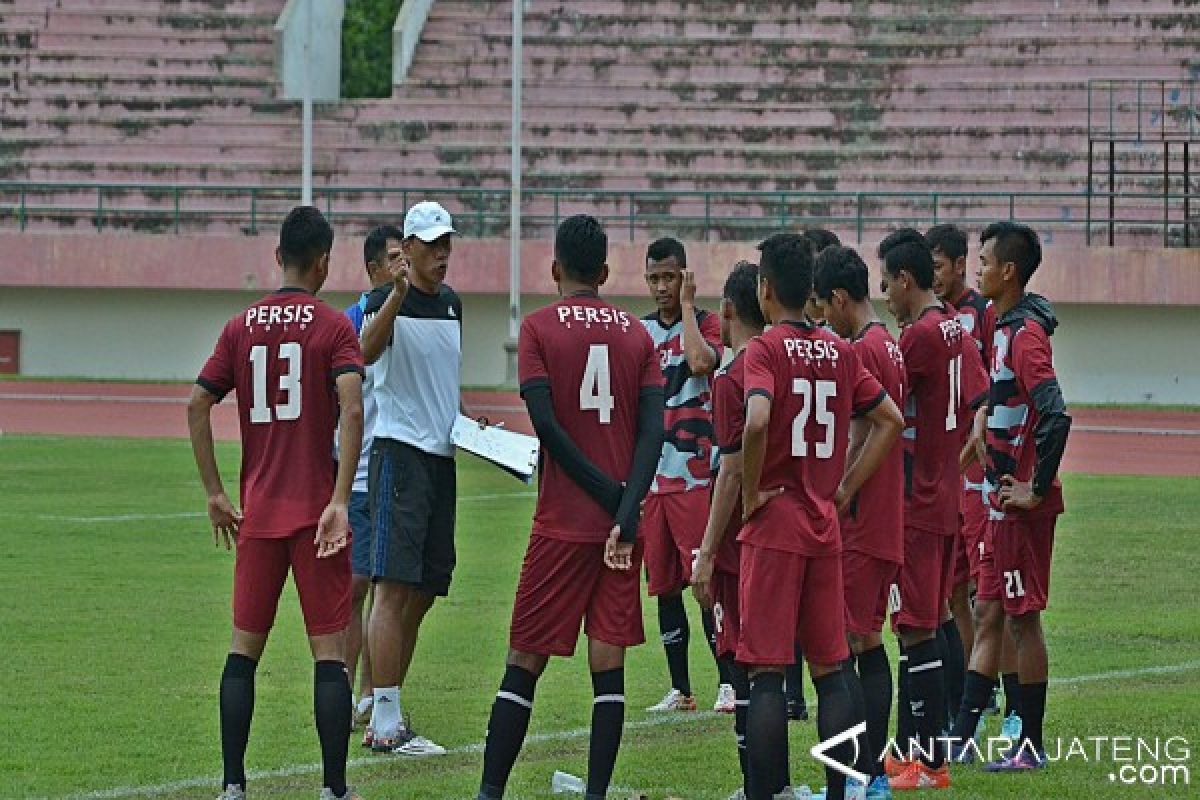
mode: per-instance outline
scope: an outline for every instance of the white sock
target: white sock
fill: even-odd
[[[374,699],[373,694],[364,694],[359,700],[356,706],[356,712],[359,714],[365,713],[369,709],[373,708]]]
[[[374,700],[372,715],[372,727],[377,736],[385,737],[394,736],[401,724],[401,718],[399,696],[399,687],[393,686],[382,688],[375,688],[373,692]]]

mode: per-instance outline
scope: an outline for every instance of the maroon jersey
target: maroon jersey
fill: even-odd
[[[1044,323],[1034,315],[1010,313],[996,327],[992,351],[991,380],[988,408],[987,440],[988,462],[985,480],[992,519],[1043,517],[1063,513],[1063,501],[1060,481],[1056,476],[1041,504],[1032,511],[1002,511],[997,493],[1000,478],[1012,474],[1017,481],[1031,481],[1037,462],[1035,433],[1040,417],[1031,396],[1032,391],[1045,382],[1056,378],[1047,326],[1053,327],[1053,319]]]
[[[745,371],[745,359],[743,351],[736,354],[729,364],[717,373],[713,381],[713,418],[716,445],[720,454],[733,454],[741,451],[745,419],[744,391]],[[739,491],[722,543],[715,556],[715,568],[730,574],[738,574],[740,550],[737,537],[742,525],[742,512],[741,495]]]
[[[852,346],[832,333],[805,322],[784,321],[748,344],[745,357],[745,387],[747,403],[753,395],[764,395],[772,401],[759,490],[782,488],[786,491],[769,501],[774,519],[786,512],[790,524],[754,525],[754,521],[766,508],[759,510],[743,528],[738,540],[759,547],[786,551],[810,557],[839,554],[841,546],[835,496],[843,476],[851,416],[870,412],[886,395],[879,382],[866,371]]]
[[[643,388],[661,388],[663,380],[650,338],[636,318],[596,296],[568,297],[528,315],[522,323],[518,344],[518,377],[523,390],[533,385],[549,385],[557,423],[592,463],[614,480],[622,482],[628,478],[636,442],[639,396]],[[546,453],[543,461],[533,527],[535,533],[552,538],[592,543],[605,541],[615,523],[613,517],[570,478]]]
[[[716,459],[713,444],[712,408],[709,377],[693,375],[686,359],[683,344],[683,318],[665,327],[656,312],[640,320],[653,341],[665,383],[664,443],[658,467],[650,491],[661,494],[687,491],[708,486]],[[703,338],[714,351],[719,363],[723,352],[718,318],[709,312],[696,310],[696,319]]]
[[[865,482],[847,511],[840,519],[843,549],[861,552],[876,558],[899,564],[903,562],[904,496],[904,469],[903,446],[897,441],[875,474]],[[866,370],[878,381],[898,407],[903,407],[905,372],[903,355],[900,348],[882,323],[876,321],[868,324],[851,343]]]
[[[346,316],[302,289],[284,288],[265,297],[228,322],[196,382],[219,399],[235,389],[241,430],[241,503],[244,516],[239,535],[255,538],[284,538],[317,525],[322,512],[331,499],[337,470],[332,445],[339,414],[335,378],[346,372],[364,373],[363,360],[354,326]]]
[[[962,428],[969,424],[972,404],[978,403],[986,391],[986,378],[977,348],[949,306],[939,305],[925,309],[916,321],[904,329],[900,340],[908,381],[904,407],[905,525],[914,529],[949,536],[958,533],[961,489],[959,458],[962,442]]]
[[[994,309],[990,302],[975,290],[968,287],[953,305],[958,312],[958,319],[965,332],[971,335],[977,345],[985,368],[990,362],[990,352],[996,322]],[[983,501],[982,493],[983,467],[977,462],[972,462],[964,474],[964,491],[963,502],[973,502],[977,505]],[[961,441],[965,443],[971,432],[969,423],[960,431]]]

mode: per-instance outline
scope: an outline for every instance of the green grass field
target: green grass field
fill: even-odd
[[[0,439],[0,524],[4,528],[0,604],[0,718],[7,741],[0,755],[0,797],[213,797],[220,776],[216,691],[228,639],[232,555],[214,548],[203,517],[203,500],[186,442],[6,436]],[[1051,611],[1047,614],[1053,676],[1047,737],[1186,737],[1191,748],[1200,745],[1200,550],[1197,546],[1200,484],[1197,480],[1072,476],[1067,477],[1068,514],[1060,522]],[[452,750],[447,757],[419,762],[369,756],[352,746],[351,781],[369,798],[471,798],[477,785],[486,717],[502,670],[509,612],[533,501],[527,487],[469,457],[460,460],[459,566],[451,596],[429,618],[404,697],[419,730]],[[665,668],[651,606],[646,603],[649,644],[631,652],[627,669],[628,725],[613,784],[656,798],[725,798],[738,782],[730,718],[711,714],[653,718],[642,711],[666,690]],[[288,587],[273,640],[259,670],[256,716],[248,755],[253,796],[315,798],[319,752],[311,721],[311,669],[296,601]],[[590,691],[584,659],[552,662],[539,688],[531,733],[510,785],[510,797],[549,798],[549,776],[556,768],[580,774],[585,770]],[[1036,776],[991,776],[960,768],[947,798],[1131,798],[1196,796],[1194,786],[1121,786],[1108,779],[1114,765],[1074,759]],[[820,786],[823,772],[807,751],[815,741],[813,723],[792,725],[793,780]],[[711,705],[716,679],[702,642],[693,637],[693,677],[701,703]],[[228,485],[236,485],[236,448],[219,448]]]

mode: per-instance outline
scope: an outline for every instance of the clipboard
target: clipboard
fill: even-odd
[[[451,432],[451,440],[454,445],[493,464],[527,484],[531,484],[537,467],[540,445],[537,438],[494,426],[481,428],[478,422],[459,413]]]

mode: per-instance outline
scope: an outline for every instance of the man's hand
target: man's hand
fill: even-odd
[[[1037,508],[1042,502],[1043,498],[1032,493],[1032,482],[1020,482],[1015,480],[1012,475],[1006,475],[1000,478],[1001,485],[998,494],[1004,511],[1017,510],[1031,511]]]
[[[314,541],[317,548],[317,558],[323,558],[334,555],[347,546],[350,532],[347,505],[331,502],[323,511],[318,524],[317,531]]]
[[[621,532],[620,525],[613,527],[605,544],[604,557],[605,566],[616,571],[627,571],[632,567],[632,561],[633,543],[621,542],[619,538]]]
[[[708,554],[697,550],[692,572],[691,585],[694,596],[702,609],[709,610],[713,605],[713,600],[711,583],[713,575],[715,560],[713,554]]]
[[[783,486],[778,488],[764,491],[759,491],[751,495],[743,494],[743,522],[747,521],[763,506],[772,499],[780,495],[786,490]]]
[[[682,271],[682,279],[680,295],[681,306],[694,306],[697,290],[694,271],[689,270]]]
[[[207,511],[213,529],[214,545],[219,547],[223,536],[226,549],[230,550],[236,541],[240,524],[243,517],[242,513],[233,506],[227,495],[222,492],[209,497],[207,501]]]
[[[394,256],[390,255],[384,268],[384,275],[392,281],[396,291],[405,292],[408,286],[408,274],[410,267],[410,263],[406,255],[401,254]]]

